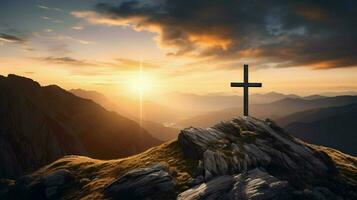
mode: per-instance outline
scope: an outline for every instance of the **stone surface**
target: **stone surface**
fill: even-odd
[[[110,197],[116,199],[155,199],[165,197],[172,197],[174,194],[174,182],[172,177],[169,173],[167,167],[161,164],[156,164],[158,165],[150,166],[145,168],[141,168],[130,171],[119,178],[105,188],[105,193]]]
[[[193,159],[200,159],[203,163],[205,180],[208,180],[217,175],[236,174],[257,167],[265,167],[275,169],[280,169],[279,173],[289,174],[289,178],[296,179],[303,176],[304,178],[296,181],[302,182],[326,175],[329,171],[329,164],[325,162],[323,154],[308,147],[300,141],[287,134],[280,128],[270,121],[265,122],[251,117],[245,117],[243,118],[237,118],[227,122],[223,122],[211,128],[204,129],[198,128],[190,128],[182,130],[179,135],[178,141],[186,157]]]
[[[287,181],[282,181],[257,168],[240,174],[235,176],[233,175],[225,175],[214,178],[212,180],[187,190],[177,196],[179,200],[204,200],[208,199],[211,200],[221,199],[244,200],[261,200],[278,198],[283,197],[287,197],[290,195],[284,192],[289,189],[289,185]]]
[[[200,200],[198,199],[207,200],[220,199],[224,199],[232,186],[234,182],[234,176],[225,175],[223,176],[219,176],[206,183],[201,184],[183,192],[183,193],[179,194],[177,198],[179,200]]]
[[[42,183],[44,184],[45,188],[45,194],[48,199],[52,199],[58,197],[64,189],[70,187],[70,182],[71,184],[74,180],[74,176],[67,170],[62,169],[49,174],[47,176],[43,177]]]
[[[64,183],[70,182],[73,178],[73,176],[70,171],[63,169],[61,169],[47,175],[48,176],[43,177],[43,182],[46,187],[61,185],[66,184]]]
[[[289,189],[289,185],[287,181],[282,181],[257,168],[255,169],[235,176],[235,180],[236,182],[228,195],[229,199],[240,200],[255,200],[276,199],[278,198],[283,199],[287,199],[290,195],[284,192]]]

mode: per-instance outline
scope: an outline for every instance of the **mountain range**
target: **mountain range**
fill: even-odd
[[[134,106],[135,103],[139,104],[139,102],[132,100],[131,102],[129,99],[121,98],[115,98],[114,101],[109,100],[106,96],[98,92],[94,91],[79,89],[72,89],[68,91],[78,96],[87,99],[93,100],[95,102],[101,105],[108,110],[117,112],[123,115],[128,118],[133,120],[140,124],[139,115],[134,116],[133,112],[125,111],[132,107],[132,111],[139,107],[138,105]],[[162,141],[166,141],[171,140],[176,138],[179,131],[178,129],[172,127],[168,127],[158,120],[158,122],[153,121],[144,116],[144,118],[141,122],[141,126],[146,130],[153,136],[158,139]],[[146,102],[143,106],[144,113],[152,113],[146,110],[148,105],[148,107],[157,107],[157,109],[160,109],[158,105]],[[154,120],[158,118],[153,118]]]
[[[276,116],[283,115],[278,111],[284,111],[291,114],[279,118],[275,118],[277,122],[293,135],[305,141],[334,148],[353,155],[357,155],[357,150],[354,144],[354,138],[356,127],[354,122],[356,119],[354,116],[357,111],[354,105],[349,103],[357,102],[355,96],[346,96],[328,97],[320,95],[313,95],[301,97],[296,95],[286,95],[273,92],[263,94],[253,94],[252,97],[261,102],[270,102],[265,104],[251,105],[254,113],[264,118],[272,118],[274,111]],[[207,127],[222,120],[231,118],[241,111],[240,108],[230,108],[222,110],[208,112],[208,115],[200,115],[180,121],[176,125],[183,123],[178,127],[182,128],[190,126],[196,126]],[[240,96],[209,95],[175,94],[178,99],[175,100],[187,105],[189,101],[192,107],[196,101],[202,101],[203,108],[214,107],[215,104],[223,103],[223,106],[232,105],[236,101],[240,101]],[[164,141],[174,139],[179,131],[175,128],[166,127],[159,123],[144,120],[143,127],[150,132],[150,134],[159,139]],[[95,91],[75,90],[70,91],[80,96],[89,98],[96,102],[101,102],[102,105],[110,105],[114,108],[107,98],[103,95]],[[339,107],[333,105],[344,105],[348,105]],[[208,96],[208,101],[204,98]]]
[[[124,117],[114,112],[108,111],[101,106],[91,100],[80,98],[65,90],[55,85],[43,86],[30,79],[14,75],[9,75],[6,77],[0,75],[0,156],[1,160],[0,171],[0,177],[17,177],[38,168],[55,160],[65,155],[84,155],[101,159],[110,159],[129,156],[143,151],[150,147],[160,144],[162,142],[151,136],[146,130],[142,128],[134,121]]]
[[[191,113],[198,114],[203,114],[204,112],[213,111],[234,107],[241,105],[243,100],[242,96],[237,95],[217,94],[205,94],[198,95],[200,94],[182,93],[172,93],[168,94],[162,100],[158,100],[158,103],[164,105],[168,107],[173,107],[173,101],[175,106],[175,108],[179,108],[187,110]],[[292,94],[285,95],[285,94],[274,92],[268,92],[270,93],[258,94],[250,94],[250,102],[254,104],[260,104],[269,103],[286,98],[300,98],[300,96]]]
[[[357,96],[337,96],[335,97],[307,98],[286,98],[276,101],[270,103],[262,104],[250,104],[250,115],[260,118],[280,119],[284,117],[294,113],[316,108],[323,108],[335,106],[341,106],[350,104],[357,103]],[[233,117],[238,113],[242,113],[242,107],[234,107],[221,110],[213,111],[190,118],[188,118],[177,123],[181,127],[194,126],[203,127],[208,127],[213,125],[218,122],[223,120],[227,120]]]
[[[349,105],[324,108],[318,108],[295,113],[278,120],[277,121],[280,125],[284,126],[285,129],[293,135],[306,141],[312,143],[331,147],[353,155],[357,155],[356,137],[357,131],[357,104],[351,104]]]

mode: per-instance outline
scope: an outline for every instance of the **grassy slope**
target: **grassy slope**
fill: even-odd
[[[75,175],[77,180],[80,180],[76,186],[66,193],[64,199],[77,199],[81,198],[96,199],[104,198],[103,194],[102,194],[104,187],[128,171],[133,169],[143,167],[160,162],[164,162],[168,163],[170,171],[172,171],[176,179],[178,190],[182,191],[188,188],[183,184],[190,178],[197,163],[191,160],[187,160],[183,158],[183,154],[176,141],[170,141],[141,153],[137,155],[122,159],[105,161],[93,159],[82,156],[66,156],[49,165],[47,165],[31,175],[35,177],[35,179],[59,169],[66,169],[71,171]]]
[[[160,162],[167,162],[170,168],[173,173],[177,183],[178,191],[182,191],[188,188],[185,183],[191,176],[194,171],[197,164],[195,161],[184,159],[182,152],[176,141],[171,141],[150,149],[140,154],[122,159],[105,161],[92,159],[87,157],[79,156],[67,156],[43,168],[32,174],[35,178],[35,179],[59,169],[65,169],[69,170],[75,175],[77,180],[79,180],[71,190],[66,192],[64,199],[77,199],[81,198],[90,199],[100,199],[105,198],[103,195],[103,189],[114,180],[130,170],[137,168],[142,167]],[[323,151],[330,155],[340,173],[337,178],[344,182],[354,187],[357,187],[357,158],[352,156],[347,155],[333,149],[325,147],[307,144],[313,148]]]
[[[324,152],[328,154],[331,157],[335,164],[337,169],[340,173],[339,172],[338,178],[342,179],[343,182],[347,183],[352,186],[357,187],[357,157],[346,154],[334,149],[322,146],[307,144],[311,147]]]

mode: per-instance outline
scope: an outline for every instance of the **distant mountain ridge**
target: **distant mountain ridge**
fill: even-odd
[[[242,96],[234,94],[235,95],[219,94],[210,94],[202,95],[187,93],[173,93],[165,96],[166,101],[158,101],[158,103],[168,106],[172,106],[172,102],[175,102],[174,106],[180,108],[189,110],[191,112],[203,114],[201,112],[214,111],[234,107],[241,105],[243,100]],[[250,94],[250,102],[253,104],[262,104],[269,103],[286,98],[300,98],[300,96],[292,94],[288,94],[288,95],[280,93],[274,92],[270,92],[262,94]]]
[[[104,95],[103,94],[96,91],[79,89],[73,89],[69,90],[69,91],[77,96],[88,99],[92,100],[97,103],[101,105],[105,108],[111,111],[115,111],[122,115],[135,121],[139,123],[140,119],[129,114],[122,109],[124,106],[128,107],[129,106],[124,103],[123,105],[121,99],[117,99],[118,101],[119,102],[114,102],[110,100]],[[164,126],[164,125],[159,122],[149,121],[151,120],[145,119],[142,122],[142,127],[148,131],[151,135],[158,139],[162,141],[166,141],[174,139],[177,137],[179,130],[174,128]],[[120,113],[123,112],[125,113]]]
[[[53,85],[41,87],[38,83],[30,79],[14,75],[9,75],[6,77],[0,75],[0,158],[1,162],[0,169],[0,177],[15,177],[23,174],[55,160],[65,155],[73,154],[90,156],[95,158],[106,159],[118,158],[135,154],[140,152],[161,142],[150,135],[135,122],[105,109],[92,101],[78,97],[57,86]]]
[[[309,142],[334,148],[352,155],[357,155],[356,137],[357,135],[357,103],[343,106],[313,109],[301,112],[295,113],[278,120],[279,124],[285,127],[285,129],[295,136]]]
[[[307,99],[301,98],[285,98],[271,103],[263,104],[250,104],[250,115],[260,118],[265,118],[280,119],[286,116],[294,113],[316,108],[321,108],[335,106],[341,106],[350,104],[357,103],[357,96],[339,96],[335,97],[327,97]],[[242,113],[242,107],[241,106],[237,107],[227,108],[226,109],[209,112],[190,118],[183,120],[179,123],[182,127],[193,126],[203,127],[207,127],[211,126],[220,121],[229,119],[233,117],[238,114]]]

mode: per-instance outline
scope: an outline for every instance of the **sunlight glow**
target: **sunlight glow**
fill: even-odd
[[[140,127],[142,127],[143,123],[143,94],[145,87],[145,85],[143,81],[143,75],[142,62],[141,60],[140,65],[139,83],[138,87],[139,85],[140,97]]]
[[[130,86],[131,84],[132,91],[133,91],[137,94],[143,95],[144,93],[146,94],[151,90],[152,86],[152,81],[148,76],[148,75],[144,73],[142,63],[141,61],[139,71],[138,78],[134,78],[131,83]]]

